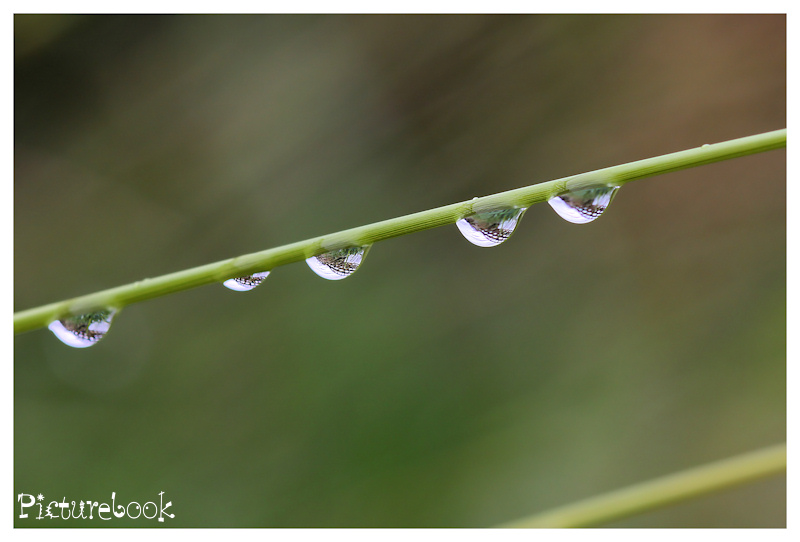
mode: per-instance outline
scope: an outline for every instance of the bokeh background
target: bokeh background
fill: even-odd
[[[453,225],[376,244],[359,272],[342,282],[322,281],[302,263],[277,268],[261,287],[247,294],[210,286],[127,307],[103,342],[87,350],[70,349],[44,329],[15,337],[15,492],[42,492],[46,498],[151,500],[162,490],[174,502],[172,526],[313,527],[486,527],[644,480],[776,443],[786,438],[786,154],[780,150],[631,183],[622,189],[604,217],[589,225],[567,224],[545,204],[530,208],[512,239],[491,250],[470,245]],[[530,16],[15,16],[15,309],[22,309],[456,201],[678,150],[786,127],[786,22],[784,16]],[[619,527],[784,527],[785,478],[774,478],[610,524]],[[17,525],[101,526],[100,522],[42,522],[18,520]]]

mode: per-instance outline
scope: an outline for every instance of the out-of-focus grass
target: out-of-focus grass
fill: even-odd
[[[250,295],[207,287],[127,309],[106,340],[87,351],[72,351],[44,331],[15,337],[15,492],[42,492],[48,497],[149,499],[162,490],[173,500],[177,526],[489,526],[683,468],[785,440],[785,152],[775,151],[624,188],[605,217],[586,227],[566,224],[543,205],[530,210],[512,240],[492,250],[476,249],[447,227],[380,244],[356,276],[336,284],[318,279],[300,263],[278,270]],[[118,17],[83,17],[34,47],[18,48],[15,69],[15,308],[19,309],[430,207],[571,174],[785,126],[785,18],[780,16],[254,17]],[[785,487],[770,483],[630,520],[636,526],[785,526]],[[17,16],[16,42],[38,23]]]

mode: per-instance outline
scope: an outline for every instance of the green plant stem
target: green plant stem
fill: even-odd
[[[527,207],[566,192],[607,185],[620,185],[643,178],[780,148],[786,146],[786,130],[783,129],[615,166],[499,193],[342,231],[153,278],[14,313],[14,333],[21,333],[46,326],[54,320],[110,307],[120,309],[131,304],[200,286],[275,268],[335,249],[351,246],[361,246],[403,235],[453,223],[467,214],[510,206]]]
[[[557,528],[584,527],[601,524],[694,497],[786,471],[786,444],[784,443],[659,478],[548,511],[499,526],[505,528]]]

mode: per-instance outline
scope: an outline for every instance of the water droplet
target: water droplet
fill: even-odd
[[[710,144],[703,144],[702,146],[703,148],[708,147],[710,147]]]
[[[353,247],[336,250],[308,258],[306,262],[312,270],[321,277],[330,280],[341,280],[353,274],[358,268],[365,257],[369,246],[363,247]]]
[[[459,219],[456,223],[457,227],[467,240],[480,247],[491,247],[496,246],[508,239],[516,228],[520,219],[526,208],[511,208],[477,213]]]
[[[551,206],[561,217],[570,222],[578,224],[588,223],[596,219],[605,211],[619,187],[604,187],[576,191],[551,198],[548,202]]]
[[[48,327],[63,343],[76,348],[85,348],[93,345],[102,339],[109,329],[115,310],[104,310],[77,316],[72,316],[53,321]]]
[[[269,275],[270,271],[264,271],[241,277],[229,279],[223,282],[224,286],[232,290],[239,291],[249,291],[257,287]]]

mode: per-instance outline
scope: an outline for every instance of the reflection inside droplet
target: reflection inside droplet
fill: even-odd
[[[526,208],[510,208],[476,213],[460,219],[456,222],[456,226],[468,241],[480,247],[491,247],[496,246],[508,239],[516,228]]]
[[[257,287],[269,275],[270,271],[264,271],[241,277],[229,279],[223,282],[223,285],[228,288],[235,291],[249,291]]]
[[[570,222],[578,224],[588,223],[598,218],[607,208],[619,187],[601,187],[571,192],[551,198],[548,202],[551,206],[561,217]]]
[[[366,254],[368,247],[350,247],[329,252],[308,258],[306,262],[312,270],[321,277],[330,280],[340,280],[349,276],[355,272],[361,264]]]
[[[53,321],[48,327],[63,343],[76,348],[85,348],[93,345],[103,338],[109,329],[115,310],[104,310],[77,316],[69,317]]]

